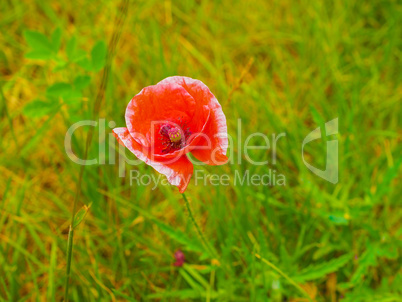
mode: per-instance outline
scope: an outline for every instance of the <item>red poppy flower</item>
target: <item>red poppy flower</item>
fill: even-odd
[[[113,133],[120,143],[126,147],[137,157],[160,173],[165,175],[170,183],[178,187],[181,193],[185,191],[193,172],[193,166],[186,154],[190,152],[199,160],[210,165],[220,165],[226,163],[228,159],[226,153],[228,144],[226,118],[219,103],[207,86],[200,81],[186,77],[175,76],[166,78],[157,84],[143,88],[137,95],[132,98],[126,109],[125,118],[127,127],[113,129]]]

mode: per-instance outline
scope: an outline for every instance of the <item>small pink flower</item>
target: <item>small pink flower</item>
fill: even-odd
[[[185,257],[184,253],[180,250],[179,250],[175,252],[174,256],[176,260],[176,263],[175,261],[174,266],[180,267],[183,266],[183,265],[185,261]]]

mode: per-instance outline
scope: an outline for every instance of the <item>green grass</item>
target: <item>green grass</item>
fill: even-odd
[[[143,88],[172,75],[183,75],[202,80],[218,98],[227,117],[228,131],[235,141],[230,154],[242,161],[222,166],[198,166],[204,173],[235,176],[237,171],[263,175],[271,168],[286,177],[286,186],[196,186],[193,181],[185,192],[196,220],[216,257],[204,247],[189,217],[183,199],[175,187],[130,186],[129,174],[120,179],[117,163],[85,167],[77,209],[91,205],[85,217],[75,230],[69,297],[71,301],[362,301],[398,301],[402,299],[400,262],[401,246],[401,109],[401,27],[398,20],[402,7],[395,1],[254,1],[130,1],[124,24],[116,26],[120,6],[110,1],[81,1],[61,2],[8,0],[0,3],[0,85],[0,301],[61,301],[65,292],[67,236],[80,168],[67,157],[64,147],[65,132],[74,122],[92,118],[96,97],[104,93],[98,116],[106,120],[106,149],[100,151],[97,126],[87,158],[105,158],[106,162],[118,152],[118,145],[113,138],[109,140],[108,121],[124,127],[124,112],[129,99]],[[311,131],[338,116],[339,120],[339,183],[332,184],[316,176],[304,165],[301,155],[302,141]],[[256,166],[247,162],[239,144],[244,145],[247,136],[256,132],[287,135],[278,140],[276,165],[271,162],[272,150],[255,150],[249,153],[254,160],[269,160],[268,166]],[[326,138],[311,143],[306,149],[306,160],[322,169],[325,165],[326,142]],[[121,31],[120,41],[110,44],[116,48],[105,89],[101,86],[106,53],[113,33]],[[72,143],[76,154],[83,156],[88,132],[84,126],[75,132]],[[179,249],[185,252],[186,264],[180,268],[174,267],[174,252]],[[151,168],[144,164],[134,167],[142,174],[159,175]],[[261,144],[256,138],[251,144]]]

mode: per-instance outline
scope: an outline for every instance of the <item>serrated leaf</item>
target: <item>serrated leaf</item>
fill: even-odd
[[[45,51],[52,52],[52,44],[51,44],[46,36],[39,32],[27,30],[25,32],[24,30],[24,35],[25,39],[30,47],[35,51]]]
[[[104,67],[106,62],[107,47],[105,42],[104,41],[100,41],[96,43],[91,52],[91,59],[93,70],[98,71]]]
[[[23,113],[26,117],[35,118],[42,117],[48,114],[54,110],[55,110],[56,106],[54,104],[39,100],[34,100],[26,105],[23,109]]]
[[[293,279],[299,282],[303,282],[318,279],[330,273],[335,272],[340,268],[350,261],[352,254],[347,254],[340,257],[327,262],[312,266],[310,266],[300,272],[297,276],[293,277]]]
[[[88,76],[77,76],[74,80],[74,86],[77,90],[81,90],[88,86],[90,83],[91,78]]]
[[[57,53],[59,51],[61,43],[61,35],[62,33],[60,28],[58,28],[52,33],[51,40],[53,51]]]

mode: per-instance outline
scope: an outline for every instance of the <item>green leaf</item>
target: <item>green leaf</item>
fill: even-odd
[[[381,183],[378,186],[374,197],[375,201],[377,201],[381,200],[381,197],[388,193],[392,188],[392,182],[398,175],[399,168],[402,163],[402,158],[399,158],[394,164],[392,167],[388,168]]]
[[[87,54],[84,50],[78,49],[75,51],[74,58],[72,61],[72,62],[76,62],[84,58],[86,58]]]
[[[39,32],[27,30],[23,32],[25,39],[30,47],[34,50],[43,51],[52,51],[52,46],[47,37],[41,33]]]
[[[51,97],[62,98],[65,100],[77,99],[82,97],[81,93],[73,88],[71,84],[60,82],[54,84],[47,89],[46,93],[48,97]]]
[[[183,268],[187,271],[190,276],[200,284],[206,289],[209,289],[210,287],[209,283],[207,282],[199,272],[199,271],[190,266],[186,264],[184,264]]]
[[[367,271],[370,266],[376,266],[377,264],[377,260],[376,247],[373,245],[369,245],[367,249],[360,258],[359,261],[358,266],[352,277],[350,281],[353,284],[357,284],[361,279]]]
[[[293,278],[293,279],[299,282],[303,282],[318,279],[328,274],[336,271],[350,261],[352,254],[347,254],[340,257],[327,262],[322,263],[318,265],[308,267],[300,272],[301,273]]]
[[[70,94],[73,89],[71,85],[67,83],[59,82],[60,83],[56,83],[49,87],[46,92],[48,96],[51,96],[60,97]]]
[[[161,299],[163,300],[169,298],[174,298],[174,301],[183,300],[187,301],[196,299],[199,300],[202,298],[205,298],[202,291],[198,290],[190,289],[183,289],[179,290],[169,291],[164,291],[160,293],[156,293],[150,294],[145,297],[148,299]],[[209,292],[210,297],[213,299],[219,298],[220,294],[215,291],[210,291],[212,292]],[[222,295],[224,294],[224,290],[222,290]]]
[[[78,50],[77,52],[75,49],[75,40],[71,39],[68,44],[67,51],[70,60],[77,63],[82,68],[87,71],[98,71],[104,67],[106,63],[106,59],[107,49],[105,42],[100,41],[93,46],[91,53],[91,58],[89,59],[85,56],[85,52]]]
[[[322,245],[322,246],[314,252],[313,256],[313,260],[317,260],[329,254],[329,253],[342,250],[341,247],[340,247],[336,245],[331,245],[327,243],[323,244]]]
[[[174,229],[171,227],[155,219],[154,218],[154,223],[165,233],[172,239],[178,242],[179,243],[184,245],[190,250],[198,252],[202,252],[203,250],[201,246],[195,241],[192,240],[186,236],[183,232],[178,229]]]
[[[68,62],[67,62],[63,60],[56,60],[57,64],[55,68],[52,70],[55,72],[65,69],[68,65]]]
[[[55,272],[57,271],[57,252],[58,248],[57,244],[57,240],[53,240],[50,255],[50,261],[48,279],[47,299],[53,301],[55,300],[55,290],[57,282],[56,281],[57,276],[55,276]]]
[[[29,152],[41,141],[42,141],[43,137],[50,128],[51,130],[51,123],[52,119],[56,116],[57,111],[55,109],[50,115],[45,122],[40,125],[40,128],[37,128],[35,133],[33,137],[30,137],[30,140],[25,144],[24,145],[21,151],[21,154],[24,158],[27,154],[31,154]],[[58,110],[58,107],[54,107],[57,108]]]
[[[67,42],[66,49],[66,53],[69,60],[73,61],[75,56],[76,48],[76,37],[74,36]]]
[[[77,76],[74,81],[74,86],[77,90],[81,90],[88,86],[90,83],[91,78],[88,76]]]
[[[48,114],[53,111],[56,107],[54,104],[47,102],[39,100],[34,100],[34,101],[27,104],[23,109],[23,113],[26,117],[35,118],[42,117]]]
[[[0,64],[6,68],[9,68],[9,66],[8,62],[7,57],[4,52],[4,51],[0,49]]]
[[[93,67],[91,61],[90,62],[88,58],[87,58],[85,57],[75,62],[77,63],[77,64],[85,70],[88,71],[93,71]]]
[[[86,53],[85,51],[78,49],[77,48],[76,37],[74,36],[67,42],[66,49],[66,53],[69,60],[69,61],[73,62],[77,62],[85,58],[87,54]]]
[[[325,120],[319,112],[313,105],[309,105],[310,111],[312,115],[313,119],[317,125],[321,127],[322,128],[325,124]]]
[[[341,215],[330,215],[328,216],[329,220],[335,224],[342,225],[346,225],[350,222],[340,214]]]
[[[377,255],[380,257],[384,257],[390,259],[394,259],[398,258],[398,248],[396,242],[395,244],[391,243],[387,243],[389,244],[380,244],[377,250]]]
[[[52,33],[51,39],[53,52],[54,51],[56,53],[59,51],[61,43],[61,30],[62,29],[58,28]]]
[[[107,47],[105,42],[104,41],[100,41],[96,43],[91,52],[91,58],[92,62],[93,70],[98,71],[104,67],[106,62]]]
[[[26,54],[25,53],[25,58],[32,59],[38,59],[47,60],[52,58],[53,57],[53,53],[51,51],[45,50],[35,50],[30,52]]]
[[[74,229],[83,221],[87,214],[91,206],[91,204],[88,206],[84,205],[84,207],[79,210],[75,215],[74,218],[73,229]]]

